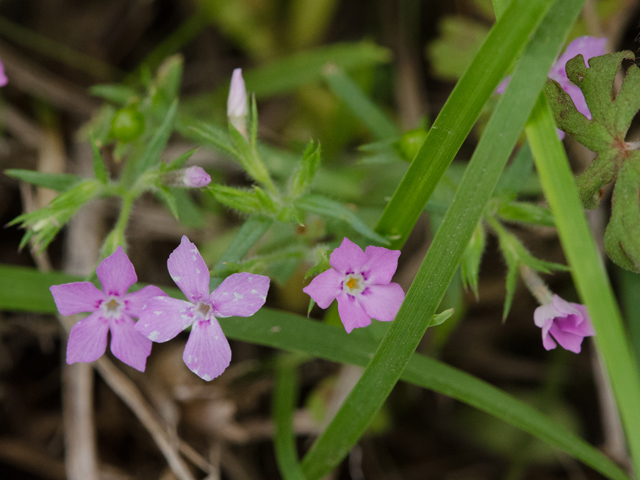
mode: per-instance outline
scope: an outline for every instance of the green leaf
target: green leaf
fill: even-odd
[[[635,59],[632,52],[627,51],[590,58],[588,69],[584,64],[583,56],[579,55],[566,63],[567,76],[583,93],[592,116],[591,121],[577,111],[571,99],[558,84],[550,81],[546,90],[559,126],[597,154],[591,165],[577,180],[583,205],[587,208],[595,208],[599,203],[604,187],[618,176],[623,185],[614,188],[614,193],[612,217],[605,234],[605,247],[610,258],[620,266],[638,273],[640,269],[640,239],[632,233],[640,231],[640,219],[636,215],[640,211],[637,198],[640,182],[634,165],[639,157],[637,145],[626,143],[625,138],[632,121],[640,108],[640,68],[633,63],[628,69],[621,88],[614,99],[612,94],[616,75],[623,61]]]
[[[172,188],[172,193],[176,201],[176,206],[180,223],[189,228],[202,228],[206,225],[204,216],[199,206],[194,201],[190,193],[184,189],[178,188]]]
[[[461,77],[476,55],[489,30],[485,25],[472,19],[460,16],[443,16],[438,25],[439,37],[428,45],[426,51],[435,76],[443,80],[454,81]]]
[[[92,95],[100,97],[118,105],[124,106],[131,102],[131,100],[137,98],[138,92],[133,88],[119,84],[98,84],[90,87],[89,91]]]
[[[305,480],[299,463],[293,427],[293,418],[298,396],[298,385],[295,365],[287,358],[279,358],[277,362],[272,411],[275,427],[274,446],[279,469],[284,480]]]
[[[295,206],[302,210],[316,214],[326,218],[333,218],[344,222],[350,225],[353,230],[357,232],[380,245],[386,246],[390,244],[389,240],[378,234],[370,228],[353,212],[340,203],[318,195],[308,194],[294,201]]]
[[[530,177],[533,170],[533,166],[534,160],[528,143],[525,143],[519,150],[513,161],[505,170],[496,188],[496,195],[516,195],[521,191],[525,184],[526,180]]]
[[[596,331],[595,339],[609,375],[631,454],[634,470],[640,472],[640,412],[637,407],[640,396],[640,377],[628,343],[628,339],[613,292],[583,211],[582,205],[564,149],[558,140],[555,131],[553,118],[545,99],[542,95],[528,122],[526,131],[534,156],[538,173],[548,202],[555,219],[560,239],[571,269],[572,276],[581,299],[586,305]]]
[[[256,187],[253,191],[245,190],[219,185],[211,185],[203,190],[212,196],[221,203],[229,207],[249,214],[272,215],[274,214],[273,210],[274,206],[273,202],[269,203],[265,197],[266,193],[262,190]],[[262,194],[258,194],[258,189]]]
[[[461,264],[461,273],[463,285],[467,288],[471,288],[476,298],[479,299],[478,290],[479,270],[486,243],[486,234],[481,220],[477,225],[466,249]]]
[[[459,265],[467,245],[518,139],[562,44],[580,11],[584,0],[563,0],[554,4],[538,28],[515,68],[509,84],[488,123],[441,225],[395,319],[360,379],[351,391],[333,420],[307,453],[302,464],[307,480],[316,480],[327,474],[343,459],[365,431],[393,388],[422,338]],[[485,63],[476,61],[484,56],[484,48],[492,43],[495,32],[506,35],[532,28],[551,5],[543,0],[512,0],[503,17],[499,19],[468,71],[480,85],[495,87],[487,78],[494,78],[492,69],[474,70]],[[411,210],[411,205],[424,209],[429,194],[423,197],[423,190],[404,184],[404,180],[389,205],[402,198],[401,209],[395,210],[385,209],[385,217],[393,211],[398,217],[406,214],[400,210]],[[464,131],[468,112],[455,116],[455,125],[451,124],[441,141],[455,136],[458,129]],[[425,187],[442,176],[428,178],[435,173],[428,168],[419,168],[412,174],[423,179]],[[489,55],[496,58],[513,44],[503,37]],[[405,235],[404,228],[411,228],[415,220],[409,224],[401,223],[402,229],[382,229],[388,233]],[[421,151],[429,144],[429,139],[444,113],[450,111],[445,106],[426,139]],[[474,88],[470,88],[461,99],[471,104]],[[446,141],[447,147],[433,145],[444,152],[456,145]],[[408,170],[420,163],[420,152]],[[440,158],[447,163],[452,159],[445,153]],[[491,68],[502,68],[499,62]],[[463,84],[465,75],[456,88]]]
[[[357,83],[350,78],[341,68],[330,64],[324,70],[324,77],[333,93],[345,103],[349,109],[377,138],[381,140],[400,137],[401,133],[394,123],[366,96]]]
[[[165,166],[164,169],[166,171],[173,171],[182,168],[185,164],[197,150],[197,148],[188,151],[182,154]]]
[[[284,93],[291,92],[301,86],[321,79],[325,66],[330,63],[348,70],[390,62],[391,56],[389,50],[369,42],[358,43],[339,43],[300,52],[281,60],[271,62],[266,66],[256,69],[244,71],[243,75],[247,90],[255,93],[257,99]],[[211,105],[220,105],[226,100],[229,86],[225,86],[214,92],[193,96],[184,102],[185,111],[195,115],[210,116]]]
[[[575,457],[609,478],[617,480],[629,480],[628,476],[601,452],[538,411],[486,382],[434,359],[413,353],[406,368],[402,373],[403,380],[461,401],[490,414],[533,435],[552,446]],[[292,352],[301,352],[331,361],[366,366],[370,361],[377,346],[367,331],[360,328],[348,335],[344,330],[289,313],[263,308],[250,318],[221,318],[220,322],[227,338]],[[52,285],[84,280],[57,272],[41,273],[31,268],[0,265],[0,309],[22,311],[37,311],[43,313],[56,313],[56,307],[48,288]],[[262,223],[264,229],[266,221],[250,218],[245,224],[249,232]],[[181,298],[183,294],[176,288],[163,287],[164,291],[175,298]],[[250,242],[241,241],[242,249]],[[133,289],[143,286],[137,283]]]
[[[250,177],[268,187],[271,191],[275,191],[275,187],[267,169],[257,151],[231,123],[229,123],[229,132],[235,144],[236,157]]]
[[[93,164],[94,174],[97,180],[101,181],[103,183],[107,183],[108,179],[107,171],[102,156],[93,136],[91,134],[90,141],[92,147],[93,157]]]
[[[155,81],[156,95],[162,95],[164,102],[168,103],[174,101],[178,96],[182,78],[184,60],[182,55],[178,54],[166,58],[158,68]]]
[[[451,317],[454,313],[454,309],[450,308],[434,316],[429,326],[430,327],[432,327],[437,326],[442,324]]]
[[[136,172],[136,178],[153,166],[160,162],[160,157],[172,133],[173,125],[177,110],[178,101],[174,99],[162,123],[149,141],[147,147],[140,158],[137,160],[135,172]]]
[[[504,77],[507,70],[521,52],[549,8],[553,4],[553,0],[538,1],[514,0],[514,5],[519,5],[520,11],[516,14],[513,6],[494,26],[467,70],[457,84],[428,133],[425,140],[387,206],[376,228],[377,232],[394,239],[391,248],[400,248],[404,243],[444,173],[478,118],[484,105]],[[504,102],[504,95],[499,101]]]
[[[299,164],[291,176],[289,183],[289,193],[291,197],[296,198],[307,192],[310,188],[321,161],[321,149],[320,144],[310,141],[306,148],[302,158]]]
[[[21,215],[9,223],[9,225],[20,224],[21,228],[27,229],[19,247],[23,248],[30,240],[37,250],[42,251],[46,248],[60,230],[83,205],[101,193],[103,184],[96,180],[84,180],[55,197],[48,205],[33,212]]]
[[[239,155],[232,143],[227,132],[225,132],[222,128],[206,123],[200,122],[196,126],[185,124],[182,133],[191,138],[198,141],[214,147],[222,152],[234,157],[238,157]]]
[[[551,227],[555,226],[552,214],[547,208],[530,203],[520,202],[512,201],[514,202],[500,202],[496,213],[502,220],[511,222],[522,223]]]
[[[215,266],[213,270],[222,268],[226,262],[237,262],[241,261],[255,243],[266,233],[273,223],[273,220],[265,217],[251,217],[247,219],[238,232],[231,245],[225,252]]]
[[[177,203],[174,193],[176,192],[174,190],[170,189],[167,186],[161,185],[156,192],[160,199],[165,201],[166,204],[176,219],[177,220],[181,219],[180,218]]]
[[[21,169],[8,169],[3,172],[9,176],[17,179],[40,187],[49,188],[57,191],[64,192],[82,181],[82,177],[71,174],[60,174],[46,173],[37,171]]]

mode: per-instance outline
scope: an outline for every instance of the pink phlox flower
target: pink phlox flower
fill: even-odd
[[[189,369],[208,382],[221,374],[231,362],[231,352],[229,344],[216,318],[234,316],[247,317],[256,313],[264,305],[269,287],[269,277],[247,273],[236,273],[226,278],[213,292],[209,293],[210,276],[209,270],[195,245],[184,235],[180,245],[173,251],[168,260],[168,269],[172,278],[185,295],[188,301],[165,297],[152,298],[144,307],[135,329],[154,342],[165,342],[173,338],[188,327],[193,326],[183,354],[184,361]]]
[[[534,323],[542,329],[543,346],[547,350],[555,349],[558,343],[565,349],[578,354],[584,337],[596,335],[586,307],[580,304],[567,302],[555,294],[551,303],[536,308],[534,315]]]
[[[390,282],[397,268],[398,258],[401,252],[380,247],[368,246],[365,251],[345,237],[340,246],[333,251],[330,257],[330,264],[332,268],[318,275],[304,290],[321,308],[325,309],[337,298],[339,315],[346,330],[349,334],[353,329],[368,326],[372,318],[382,321],[393,321],[404,299],[404,293],[399,284]]]
[[[7,85],[8,81],[8,79],[5,73],[4,68],[2,61],[0,61],[0,87]]]
[[[73,326],[70,333],[67,348],[66,360],[68,364],[94,361],[103,355],[106,349],[108,332],[111,331],[111,350],[115,357],[130,366],[140,371],[145,371],[146,361],[151,352],[152,342],[136,331],[134,317],[139,317],[144,304],[152,298],[165,295],[160,289],[154,286],[147,286],[135,292],[127,294],[128,289],[138,280],[133,266],[121,246],[114,253],[106,258],[98,265],[96,272],[102,286],[102,292],[90,282],[77,282],[51,286],[50,290],[61,315],[72,315],[85,312],[94,312]]]
[[[566,71],[566,62],[580,54],[584,57],[585,66],[589,68],[588,61],[592,57],[604,55],[606,46],[607,39],[588,36],[583,36],[575,39],[568,45],[565,51],[556,61],[553,65],[548,77],[558,82],[561,86],[570,96],[577,110],[591,120],[591,115],[582,91],[568,79]],[[496,93],[503,94],[509,82],[510,78],[509,76],[500,83],[496,89]],[[561,139],[565,136],[562,132]]]
[[[183,177],[183,182],[185,186],[195,188],[201,188],[207,186],[211,182],[211,178],[209,174],[202,168],[198,166],[193,166],[185,169]]]

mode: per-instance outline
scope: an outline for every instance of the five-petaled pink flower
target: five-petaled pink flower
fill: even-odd
[[[8,81],[8,79],[5,73],[3,64],[0,60],[0,87],[7,85]]]
[[[269,277],[246,273],[233,274],[227,278],[211,294],[209,293],[210,273],[196,246],[183,235],[181,243],[170,256],[167,263],[170,275],[189,301],[180,300],[167,297],[157,297],[148,301],[141,313],[136,329],[154,342],[165,342],[173,338],[186,328],[193,326],[184,351],[183,360],[190,369],[207,382],[220,375],[229,365],[231,358],[230,346],[216,318],[234,316],[247,317],[256,313],[265,302],[269,286]]]
[[[607,39],[588,36],[583,36],[575,39],[568,45],[564,53],[554,63],[548,76],[552,79],[558,82],[561,86],[571,97],[577,110],[591,120],[591,115],[582,92],[579,87],[575,85],[568,79],[566,71],[566,63],[571,59],[581,54],[584,58],[585,66],[589,67],[588,60],[593,57],[604,55]],[[499,93],[503,93],[509,81],[510,77],[502,81],[496,90]]]
[[[581,345],[584,337],[596,335],[586,307],[580,304],[568,302],[554,294],[552,302],[536,308],[534,315],[534,323],[542,329],[543,346],[547,350],[555,349],[558,343],[565,349],[578,354],[581,350]]]
[[[404,299],[404,293],[399,284],[390,282],[397,268],[398,258],[401,252],[397,250],[390,250],[380,247],[368,246],[365,251],[345,237],[341,245],[333,251],[329,258],[332,268],[317,276],[304,290],[321,308],[325,309],[337,298],[339,315],[348,334],[355,328],[369,326],[372,318],[382,321],[393,321]]]
[[[160,289],[154,286],[147,286],[135,292],[127,294],[128,289],[138,280],[133,266],[121,246],[115,252],[106,258],[98,265],[96,272],[102,286],[103,292],[89,282],[78,282],[51,286],[50,290],[61,315],[72,315],[85,312],[94,312],[73,326],[68,340],[66,360],[68,364],[79,362],[92,362],[102,356],[106,349],[108,332],[111,331],[111,350],[115,357],[139,371],[145,371],[146,360],[151,351],[152,343],[146,338],[134,329],[135,322],[132,317],[138,317],[145,303],[152,298],[165,295]]]

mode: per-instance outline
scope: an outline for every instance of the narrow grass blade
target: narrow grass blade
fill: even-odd
[[[602,453],[549,418],[519,400],[489,384],[466,373],[433,359],[413,354],[401,377],[405,381],[443,394],[471,405],[527,432],[561,451],[573,456],[611,479],[620,480],[629,480],[628,476]],[[233,339],[293,352],[300,352],[335,362],[366,366],[373,356],[377,346],[368,332],[359,329],[347,335],[344,329],[313,321],[297,315],[264,308],[249,318],[221,318],[220,322],[227,337]],[[52,285],[85,280],[57,272],[41,273],[32,268],[0,265],[0,309],[49,313],[56,313],[56,307],[48,288]],[[164,291],[176,298],[184,298],[177,288],[162,287]],[[143,287],[137,283],[134,288]]]
[[[293,428],[293,419],[298,393],[298,388],[295,364],[288,357],[282,357],[277,361],[272,411],[275,427],[275,435],[274,442],[276,457],[281,475],[284,480],[305,480],[299,463],[295,440],[295,434]]]
[[[303,460],[303,470],[308,480],[318,480],[336,467],[362,435],[398,380],[425,332],[437,307],[454,275],[479,219],[497,184],[503,169],[545,82],[547,74],[585,0],[560,0],[553,7],[537,30],[514,71],[510,83],[498,104],[475,151],[449,208],[399,312],[365,371],[326,430],[316,441]],[[524,7],[518,0],[513,1],[498,24],[521,14]],[[406,208],[411,209],[411,202],[419,202],[420,209],[424,208],[422,201],[408,198]]]
[[[503,17],[496,23],[466,72],[457,84],[430,130],[423,144],[385,210],[376,228],[377,232],[394,239],[391,248],[399,248],[403,245],[435,188],[476,121],[484,105],[499,83],[503,79],[508,68],[518,56],[534,31],[552,4],[553,0],[513,0]]]
[[[556,135],[554,120],[545,97],[541,95],[528,123],[526,130],[545,195],[555,218],[557,230],[571,269],[573,279],[582,300],[587,306],[596,331],[595,340],[602,354],[610,378],[629,444],[630,451],[636,472],[640,472],[640,410],[637,405],[640,400],[640,379],[614,295],[583,212],[583,207],[563,148]]]
[[[324,77],[333,93],[344,102],[351,111],[379,140],[383,140],[391,138],[399,137],[401,133],[397,126],[365,95],[356,82],[351,79],[341,68],[330,64],[325,70]]]

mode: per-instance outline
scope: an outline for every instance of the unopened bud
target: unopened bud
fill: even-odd
[[[244,136],[246,137],[247,133],[246,120],[248,112],[247,101],[247,94],[245,84],[242,75],[242,70],[238,68],[233,71],[227,104],[227,113],[229,122]]]
[[[184,170],[183,182],[185,186],[195,188],[199,188],[207,186],[211,182],[211,178],[209,174],[205,170],[198,166],[193,166]]]

